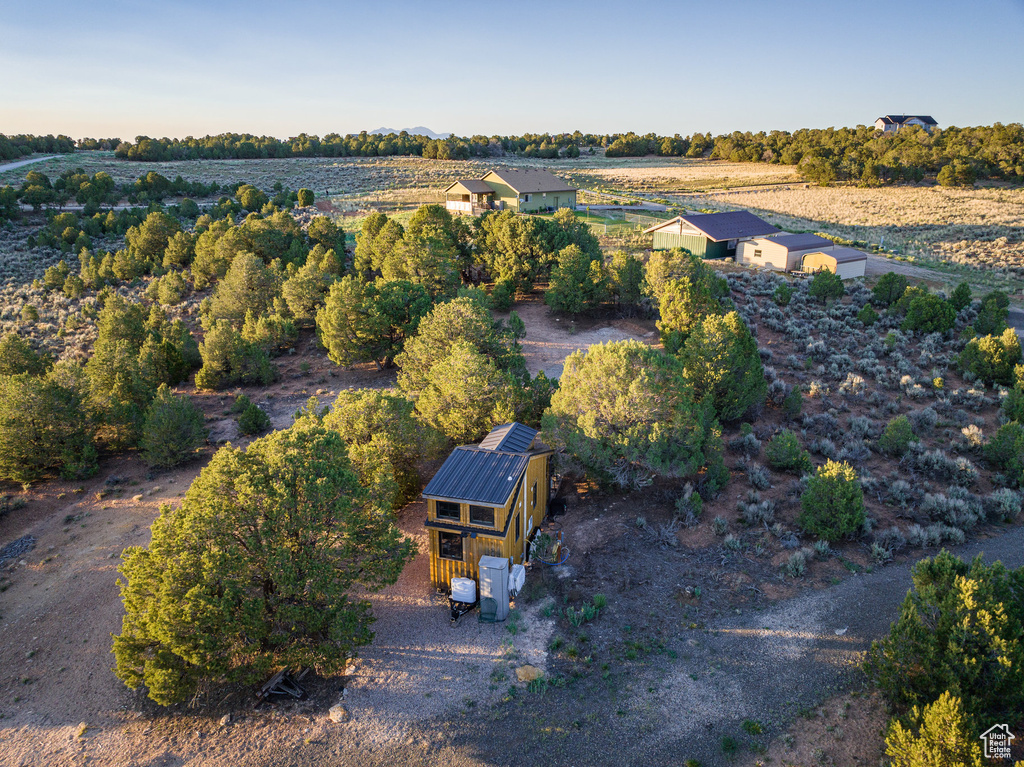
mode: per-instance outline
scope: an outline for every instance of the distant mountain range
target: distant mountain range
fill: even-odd
[[[436,133],[429,129],[421,126],[410,128],[398,129],[383,127],[368,132],[372,135],[379,135],[398,134],[404,130],[410,135],[423,135],[433,139],[445,139],[451,136],[451,133]]]

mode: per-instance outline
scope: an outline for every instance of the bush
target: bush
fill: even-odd
[[[1022,362],[1022,353],[1019,339],[1014,330],[1009,328],[998,337],[988,335],[971,339],[960,354],[958,363],[962,371],[971,373],[978,379],[990,384],[994,383],[1012,386],[1014,382],[1014,367]]]
[[[44,377],[33,376],[27,373],[0,377],[0,479],[18,482],[29,482],[55,475],[71,478],[91,475],[96,469],[97,453],[93,446],[93,431],[87,397],[88,386],[81,368],[61,362]]]
[[[976,733],[995,721],[1014,721],[1024,707],[1024,569],[1007,570],[999,561],[986,566],[980,555],[969,565],[945,550],[935,557],[918,562],[912,570],[913,588],[903,601],[898,618],[886,639],[872,643],[864,668],[898,713],[936,701],[947,690],[960,696],[964,712]]]
[[[983,298],[979,312],[974,322],[974,330],[979,335],[994,335],[1001,334],[1007,327],[1006,322],[1008,315],[1008,308],[1009,300],[1007,294],[1001,291],[993,290]]]
[[[749,410],[764,403],[767,387],[757,344],[745,323],[735,311],[725,316],[710,315],[695,326],[679,353],[687,383],[692,387],[695,401],[710,395],[718,417],[724,421],[733,421],[741,417]]]
[[[773,468],[784,471],[791,471],[797,473],[805,473],[811,471],[812,467],[809,453],[803,449],[796,434],[789,430],[783,430],[772,438],[766,446],[765,455],[768,464]]]
[[[956,312],[950,303],[935,294],[926,294],[914,297],[910,302],[901,329],[905,331],[916,331],[925,333],[938,332],[944,332],[953,328],[956,318]]]
[[[841,277],[832,272],[823,269],[817,272],[812,279],[808,291],[810,296],[824,302],[836,300],[842,297],[845,293],[845,288]]]
[[[864,523],[865,515],[862,489],[855,470],[849,464],[828,460],[808,481],[807,489],[801,497],[802,510],[797,522],[804,531],[830,542],[851,536],[859,530]]]
[[[777,286],[773,294],[773,299],[777,305],[785,307],[789,305],[793,294],[793,288],[787,281]]]
[[[299,207],[307,207],[314,204],[315,198],[313,191],[307,188],[300,188],[297,192],[297,203]]]
[[[888,272],[881,277],[872,290],[873,298],[878,305],[884,307],[889,307],[901,298],[909,285],[909,281],[904,275],[893,272]]]
[[[1024,426],[1014,421],[1001,426],[989,442],[984,448],[983,454],[988,462],[1006,474],[1011,484],[1024,487]]]
[[[599,482],[627,487],[646,483],[653,475],[684,477],[696,474],[704,466],[720,474],[721,436],[710,406],[694,403],[684,382],[682,366],[678,360],[634,340],[592,345],[587,352],[575,351],[566,360],[560,383],[542,420],[545,443],[562,450]]]
[[[49,359],[35,352],[27,341],[16,333],[11,331],[0,340],[0,375],[14,375],[25,373],[35,376],[41,375],[46,372],[49,364]]]
[[[982,751],[963,709],[960,699],[946,691],[933,703],[922,710],[915,706],[907,717],[909,725],[906,729],[898,719],[891,720],[886,739],[886,754],[891,758],[891,767],[933,767],[937,765],[957,765],[961,767],[983,767]]]
[[[444,445],[443,435],[419,421],[414,415],[414,404],[404,397],[369,389],[340,391],[331,411],[323,419],[324,425],[339,433],[349,447],[349,455],[364,487],[379,487],[389,495],[385,504],[395,509],[414,498],[423,486],[416,466],[419,461],[436,457]]]
[[[972,294],[970,286],[967,282],[961,282],[950,296],[949,301],[954,310],[958,312],[970,305],[972,300]]]
[[[165,383],[157,389],[156,395],[147,412],[140,442],[140,450],[147,465],[154,467],[168,467],[176,465],[194,456],[197,448],[206,440],[207,433],[203,411],[187,397],[175,396]]]
[[[910,422],[906,415],[901,415],[889,420],[878,442],[879,450],[888,455],[896,457],[903,456],[907,451],[911,442],[917,440]]]
[[[801,392],[799,388],[794,386],[786,396],[783,401],[783,411],[789,418],[794,418],[800,414],[802,410],[803,400]]]
[[[219,320],[208,331],[199,349],[204,364],[196,375],[195,384],[197,388],[214,390],[235,383],[255,383],[266,385],[276,379],[276,371],[265,351],[256,344],[248,342],[225,320]]]
[[[558,252],[557,263],[551,273],[549,287],[545,295],[545,303],[555,311],[573,315],[592,311],[608,298],[609,291],[607,275],[603,267],[600,252],[585,252],[575,245],[571,245]]]
[[[253,435],[260,434],[268,430],[271,425],[271,420],[264,410],[255,403],[250,402],[238,418],[239,431],[245,435]]]
[[[879,320],[879,313],[869,304],[865,304],[865,306],[858,312],[857,317],[864,325],[869,327]]]

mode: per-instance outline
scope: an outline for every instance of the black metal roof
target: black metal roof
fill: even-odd
[[[423,491],[423,497],[456,500],[498,507],[504,506],[515,489],[529,462],[530,454],[501,452],[495,450],[481,449],[477,446],[461,446],[455,448]]]
[[[777,234],[780,230],[748,211],[742,210],[738,211],[707,214],[696,214],[685,216],[679,216],[681,220],[702,232],[709,240],[718,241]]]
[[[524,452],[529,450],[538,432],[532,428],[516,422],[496,426],[479,444],[479,448],[483,450],[493,450],[511,452]]]

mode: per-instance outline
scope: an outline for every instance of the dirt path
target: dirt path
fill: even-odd
[[[60,155],[51,155],[53,156],[48,156],[17,161],[0,165],[0,173],[7,171],[16,169],[28,165],[40,162],[58,157]]]

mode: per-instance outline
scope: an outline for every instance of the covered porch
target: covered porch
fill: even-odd
[[[457,181],[445,189],[445,206],[448,211],[455,214],[477,215],[488,210],[501,209],[501,203],[495,204],[495,191],[485,183],[477,179]]]

